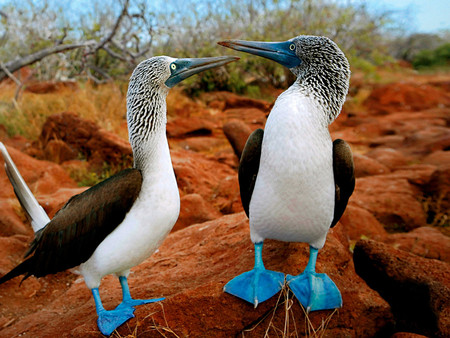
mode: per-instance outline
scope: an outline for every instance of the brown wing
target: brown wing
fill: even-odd
[[[126,169],[80,194],[73,197],[58,212],[45,228],[38,231],[27,255],[33,255],[9,273],[0,279],[0,283],[24,273],[38,277],[57,272],[74,267],[84,262],[90,257],[97,247],[123,220],[139,194],[142,182],[142,176],[140,171],[136,169]]]
[[[257,129],[249,136],[241,156],[239,168],[239,180],[241,200],[244,210],[249,218],[249,206],[257,176],[260,162],[262,141],[264,133],[263,129]]]
[[[333,142],[333,167],[336,190],[335,195],[335,203],[334,218],[332,222],[331,227],[335,226],[344,212],[350,197],[353,192],[355,185],[354,167],[352,153],[348,144],[344,140],[338,139]]]

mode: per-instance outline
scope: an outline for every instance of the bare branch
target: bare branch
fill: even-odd
[[[93,41],[87,41],[78,43],[57,45],[47,48],[38,51],[34,53],[12,61],[8,62],[4,65],[7,70],[12,73],[24,67],[32,64],[50,55],[66,51],[83,47],[86,47],[96,42]],[[3,68],[0,72],[0,81],[4,79],[8,75]]]
[[[102,48],[106,45],[106,43],[110,42],[113,37],[114,37],[118,29],[123,18],[127,13],[128,12],[129,0],[126,0],[122,10],[120,14],[117,19],[113,28],[110,32],[95,48],[94,52],[95,52]]]
[[[110,55],[114,58],[116,58],[120,60],[125,62],[129,62],[130,60],[127,58],[118,53],[114,52],[113,50],[106,46],[105,45],[102,49],[104,50]]]
[[[22,86],[22,82],[13,75],[8,69],[3,62],[0,61],[0,67],[3,72],[12,80],[19,86]]]
[[[0,61],[0,67],[6,74],[6,75],[16,83],[17,87],[14,97],[14,103],[17,104],[20,92],[23,86],[23,82],[22,82],[13,75],[6,67],[3,63],[3,62]]]
[[[94,65],[88,65],[88,68],[92,70],[100,75],[106,80],[103,81],[107,81],[111,80],[111,77],[104,71],[100,68]]]
[[[55,42],[55,45],[61,45],[66,37],[67,37],[68,30],[67,27],[64,27],[63,29],[63,33],[62,37]]]

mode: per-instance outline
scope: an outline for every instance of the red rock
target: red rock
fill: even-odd
[[[364,104],[370,110],[376,113],[386,114],[391,111],[400,110],[417,111],[435,107],[439,105],[450,105],[450,97],[443,91],[431,86],[423,84],[407,83],[397,83],[399,82],[379,86],[374,89],[370,95],[365,101]]]
[[[448,337],[450,330],[450,267],[448,263],[430,259],[423,258],[372,240],[360,240],[356,245],[354,251],[354,260],[356,272],[373,288],[379,292],[391,305],[397,324],[397,331],[408,331],[435,337]]]
[[[409,230],[415,228],[426,225],[426,217],[421,204],[418,200],[418,196],[420,196],[420,192],[405,179],[399,179],[391,177],[388,175],[379,175],[377,176],[363,177],[357,179],[354,193],[350,199],[349,203],[368,210],[389,230],[396,231],[403,229]]]
[[[382,224],[367,210],[353,205],[348,205],[344,213],[339,222],[341,224],[342,230],[350,240],[358,240],[363,237],[378,240],[382,240],[386,239],[388,235]]]
[[[365,155],[376,160],[391,169],[394,169],[406,165],[410,159],[401,152],[397,150],[390,148],[377,148],[372,150]]]
[[[66,161],[72,160],[77,158],[78,154],[75,150],[71,148],[68,144],[63,141],[55,139],[52,139],[46,144],[44,149],[45,159],[59,164]]]
[[[430,126],[429,128],[417,130],[414,134],[408,136],[405,140],[403,145],[410,154],[423,156],[427,155],[435,151],[449,149],[450,145],[450,130],[445,125],[444,127],[438,126]]]
[[[187,150],[191,150],[197,152],[210,152],[217,148],[221,147],[225,142],[219,138],[215,137],[204,137],[198,136],[196,137],[189,137],[182,140],[178,142],[178,146],[182,148]]]
[[[0,275],[3,275],[10,271],[13,268],[23,261],[23,254],[28,248],[28,243],[32,238],[32,236],[26,235],[13,235],[15,236],[4,237],[0,237],[0,248],[3,248],[0,251]]]
[[[0,236],[12,236],[17,234],[20,235],[32,235],[33,231],[30,224],[26,221],[26,216],[22,210],[19,202],[15,199],[0,199],[0,208],[1,212],[0,217]],[[28,224],[24,224],[25,221]]]
[[[214,154],[214,158],[220,163],[226,164],[227,165],[231,168],[237,172],[239,164],[239,160],[235,154],[231,149],[227,149],[218,152]]]
[[[252,131],[252,130],[247,124],[240,120],[234,119],[229,121],[223,125],[223,131],[225,135],[230,143],[236,155],[239,159],[245,146],[246,142]]]
[[[442,225],[448,223],[448,210],[450,210],[450,165],[441,165],[438,169],[434,171],[428,184],[424,187],[425,197],[428,198],[428,208],[432,213],[439,214],[434,216],[442,217],[443,221]]]
[[[211,135],[215,127],[214,123],[204,118],[199,117],[195,116],[189,117],[180,117],[170,120],[167,124],[167,133],[168,137],[173,137],[178,138],[182,137]]]
[[[263,128],[265,124],[266,120],[266,114],[262,110],[255,108],[231,108],[233,109],[228,109],[224,111],[227,120],[237,120],[235,119],[241,120],[248,124],[252,130],[259,128]]]
[[[26,155],[11,147],[6,147],[10,155],[31,191],[37,195],[42,194],[50,194],[55,192],[61,188],[73,188],[78,186],[59,165],[46,161],[37,160],[27,155]],[[0,190],[0,198],[5,197],[15,197],[13,190],[4,170],[0,170],[0,183],[4,188]],[[0,155],[0,164],[3,168],[3,159]]]
[[[44,124],[40,138],[41,145],[45,149],[49,141],[54,139],[63,141],[74,151],[82,153],[89,162],[94,166],[101,169],[105,162],[111,165],[128,166],[132,164],[132,152],[131,147],[128,142],[120,138],[116,135],[100,128],[93,122],[80,118],[75,113],[65,112],[60,114],[55,114],[49,117]]]
[[[180,203],[180,215],[172,231],[176,231],[184,228],[188,226],[193,224],[197,224],[212,220],[221,217],[222,215],[219,211],[206,202],[202,196],[198,194],[189,194],[182,197]]]
[[[267,111],[270,109],[271,103],[262,100],[252,99],[247,97],[243,97],[229,92],[214,92],[212,93],[205,93],[201,95],[201,99],[209,104],[213,102],[215,106],[218,106],[218,101],[225,102],[225,104],[222,110],[234,108],[256,108],[260,110]]]
[[[387,136],[382,136],[372,139],[368,142],[370,147],[378,147],[397,148],[401,146],[404,142],[405,141],[405,137],[401,135],[385,135]]]
[[[208,114],[208,112],[205,108],[203,103],[199,101],[195,101],[189,96],[184,93],[182,89],[178,88],[172,88],[167,97],[167,114],[169,118],[174,116],[181,117],[188,117]]]
[[[393,338],[426,338],[428,337],[423,335],[407,332],[397,332],[390,337]]]
[[[50,82],[42,82],[28,83],[25,87],[25,92],[30,92],[36,94],[43,94],[54,93],[62,90],[66,88],[74,91],[78,89],[78,83],[74,81],[66,81],[56,82],[52,81]]]
[[[435,228],[429,227],[421,227],[406,233],[390,234],[383,242],[391,245],[396,248],[415,254],[422,257],[435,259],[450,263],[450,237],[446,236]]]
[[[154,329],[170,330],[179,336],[202,336],[227,337],[239,335],[261,321],[249,335],[262,336],[272,323],[275,327],[284,329],[286,304],[277,304],[277,296],[261,304],[256,308],[233,296],[223,293],[222,289],[225,283],[238,274],[253,268],[253,246],[249,239],[248,220],[243,212],[208,222],[196,225],[171,233],[157,253],[133,270],[129,278],[131,293],[137,298],[166,296],[166,300],[160,303],[149,304],[137,307],[134,318],[117,330],[122,337],[131,334],[136,330],[138,336],[155,336],[160,334]],[[38,307],[36,303],[40,296],[40,291],[30,301],[20,294],[12,296],[13,281],[0,286],[0,296],[9,297],[5,310],[13,321],[6,328],[0,328],[0,336],[12,336],[18,333],[34,336],[98,336],[94,303],[89,291],[79,279],[75,282],[69,281],[70,287],[54,284],[47,287],[58,295],[50,300],[43,300],[43,307]],[[355,274],[350,254],[347,247],[342,245],[334,235],[330,235],[324,248],[320,251],[318,259],[318,271],[325,272],[335,281],[342,292],[344,307],[332,316],[324,332],[331,336],[372,336],[388,332],[393,324],[389,306]],[[262,254],[267,268],[293,274],[301,273],[308,259],[308,245],[268,241]],[[121,298],[119,283],[116,278],[108,277],[102,281],[101,293],[105,309],[114,308]],[[300,336],[304,334],[305,316],[297,300],[286,294],[290,308],[289,331],[294,332],[294,322]],[[316,329],[330,315],[332,310],[309,313],[309,319]],[[21,300],[34,307],[23,314],[24,310],[8,304],[17,304]],[[266,313],[270,313],[266,320],[260,321]],[[47,277],[38,281],[48,281]]]
[[[409,183],[411,183],[417,186],[426,187],[430,182],[435,174],[436,170],[437,170],[436,166],[424,164],[414,164],[402,167],[398,167],[395,171],[387,175],[388,177],[397,178],[407,179]]]
[[[80,192],[87,188],[79,188],[76,184],[60,166],[51,162],[38,160],[24,154],[13,148],[8,146],[7,148],[10,155],[27,184],[38,200],[43,205],[44,209],[52,215],[74,194]],[[2,211],[0,215],[0,236],[11,236],[15,234],[32,234],[31,226],[26,221],[26,225],[23,223],[26,219],[24,211],[23,211],[3,168],[3,160],[1,157],[0,164],[0,183],[3,187],[0,191],[0,206]]]
[[[353,157],[355,168],[355,177],[361,177],[368,176],[385,174],[390,172],[390,169],[388,167],[374,159],[360,154],[354,153]]]
[[[430,154],[422,160],[423,163],[428,164],[439,166],[445,166],[450,165],[450,152],[448,151],[439,150]]]
[[[207,158],[205,155],[185,150],[176,150],[171,152],[173,165],[177,181],[181,196],[194,193],[200,194],[206,201],[211,201],[214,208],[223,209],[232,204],[239,194],[239,188],[237,180],[237,172],[225,164],[219,163],[213,158]]]

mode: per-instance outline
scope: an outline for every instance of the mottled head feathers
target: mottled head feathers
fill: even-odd
[[[304,94],[313,96],[326,111],[328,115],[330,124],[337,116],[341,110],[348,92],[350,76],[350,66],[348,61],[344,54],[334,42],[327,37],[311,36],[299,36],[290,40],[296,47],[295,53],[301,61],[300,65],[290,69],[297,77],[297,82]]]

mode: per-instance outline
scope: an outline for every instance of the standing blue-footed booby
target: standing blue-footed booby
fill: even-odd
[[[131,298],[127,280],[130,269],[149,257],[160,245],[172,228],[179,215],[180,201],[166,136],[166,97],[171,87],[190,76],[205,70],[235,61],[238,57],[218,57],[191,59],[177,59],[160,55],[141,62],[131,75],[127,96],[127,117],[130,141],[134,156],[134,167],[123,171],[71,198],[65,205],[50,221],[29,190],[3,146],[0,147],[4,157],[6,169],[19,199],[37,232],[29,250],[26,255],[27,259],[0,279],[0,284],[25,273],[25,278],[31,275],[38,277],[75,267],[78,272],[83,275],[87,286],[92,291],[98,316],[98,327],[103,334],[109,335],[120,325],[134,316],[134,306],[164,299],[138,300]],[[122,289],[123,301],[113,310],[105,310],[100,299],[99,290],[101,279],[108,274],[118,275]]]
[[[265,130],[259,129],[250,135],[241,157],[239,169],[239,180],[242,203],[249,218],[251,239],[255,246],[255,269],[236,277],[224,286],[224,290],[255,305],[270,298],[281,289],[284,283],[284,273],[265,270],[261,255],[263,242],[266,238],[292,242],[305,242],[310,244],[310,260],[303,273],[297,276],[287,276],[288,285],[307,311],[337,308],[342,306],[341,294],[332,280],[325,274],[315,273],[317,253],[324,245],[329,228],[334,226],[342,215],[355,185],[352,154],[349,146],[342,140],[332,141],[327,127],[340,112],[348,91],[350,74],[349,64],[345,56],[335,43],[326,37],[308,36],[299,36],[287,41],[275,43],[234,40],[219,42],[223,46],[271,59],[290,69],[297,79],[289,88],[278,97],[265,125]]]

